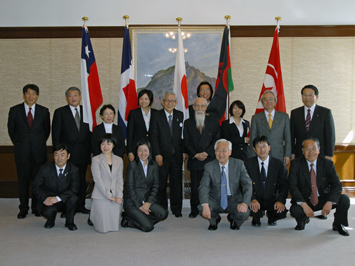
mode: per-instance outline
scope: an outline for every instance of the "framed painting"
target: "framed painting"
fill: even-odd
[[[173,90],[173,86],[177,44],[177,26],[165,27],[137,27],[131,26],[130,28],[133,47],[133,51],[132,55],[133,59],[137,92],[145,88],[151,90],[154,95],[154,100],[153,107],[157,109],[161,109],[161,99],[163,99],[165,91],[169,90]],[[189,105],[192,104],[197,96],[196,91],[197,87],[201,81],[208,81],[214,89],[216,81],[221,44],[221,40],[223,35],[224,26],[212,26],[208,27],[181,27],[185,56],[186,74],[188,90]]]

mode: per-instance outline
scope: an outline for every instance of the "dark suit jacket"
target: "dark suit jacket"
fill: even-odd
[[[275,111],[273,123],[271,130],[270,128],[264,112],[253,115],[251,123],[250,138],[250,143],[252,144],[254,139],[258,136],[266,136],[269,140],[271,148],[270,152],[270,156],[279,159],[283,161],[285,157],[291,157],[291,143],[290,126],[290,122],[288,114],[279,111]],[[253,145],[250,145],[250,156],[254,156],[256,155],[253,149]]]
[[[302,156],[302,141],[310,137],[315,137],[319,140],[320,144],[320,156],[334,156],[335,138],[335,130],[333,118],[331,110],[321,106],[316,105],[314,113],[311,121],[309,131],[306,130],[305,119],[304,106],[298,108],[291,111],[291,121],[290,125],[291,129],[291,136],[292,154],[295,154],[295,158]]]
[[[342,192],[342,185],[336,172],[334,164],[332,161],[322,157],[318,157],[317,162],[316,174],[317,178],[317,187],[319,195],[321,202],[325,197],[327,201],[329,201],[337,203]],[[310,174],[306,159],[302,156],[291,161],[289,176],[289,188],[292,198],[291,203],[295,204],[298,202],[304,202],[309,201],[310,196],[312,191],[311,186]]]
[[[83,109],[80,105],[80,132],[78,131],[73,114],[68,104],[55,110],[53,118],[52,127],[52,142],[54,147],[59,144],[64,143],[69,147],[70,157],[69,161],[75,164],[90,164],[91,160],[91,133],[89,128],[89,124],[83,122]]]
[[[134,160],[128,164],[126,175],[126,188],[124,198],[124,208],[133,208],[131,207],[139,208],[143,205],[143,201],[151,204],[155,203],[156,197],[158,191],[159,183],[159,169],[157,163],[149,164],[147,172],[147,177],[145,177],[143,168],[141,162]]]
[[[48,108],[42,106],[38,104],[35,105],[35,113],[32,128],[30,129],[25,111],[24,103],[22,103],[10,108],[8,120],[8,133],[14,145],[15,162],[27,162],[32,155],[30,152],[32,149],[34,158],[38,162],[43,162],[47,161],[47,153],[46,142],[50,133],[50,117]]]
[[[125,139],[124,137],[122,128],[114,124],[112,126],[112,136],[116,138],[117,144],[114,146],[113,151],[114,154],[123,158],[125,146]],[[96,126],[93,131],[92,135],[91,144],[93,156],[99,155],[102,151],[101,152],[100,145],[101,145],[100,140],[103,136],[105,134],[106,134],[104,123],[100,123],[102,124]]]
[[[138,109],[131,110],[128,117],[127,128],[127,154],[131,153],[131,151],[134,155],[136,153],[135,149],[136,143],[140,140],[144,138],[149,140],[149,132],[147,131],[143,117],[141,108],[136,108]],[[152,121],[153,117],[157,114],[158,110],[151,108],[151,118],[150,124]]]
[[[241,137],[238,129],[235,123],[230,124],[230,120],[229,119],[227,120],[222,122],[221,132],[222,138],[224,138],[232,142],[232,157],[235,158],[243,160],[247,159],[249,156],[249,150],[248,143],[245,143],[245,138],[247,137],[248,133],[248,128],[250,128],[249,121],[245,120],[244,119],[245,123],[242,123],[244,129],[243,136]]]
[[[220,137],[220,132],[219,119],[213,116],[206,115],[205,120],[205,127],[200,135],[200,131],[196,127],[196,123],[194,118],[190,118],[185,120],[183,132],[185,151],[189,154],[188,165],[188,169],[193,170],[203,170],[205,164],[215,159],[215,154],[214,147],[215,143]],[[193,157],[198,153],[202,152],[205,151],[208,155],[207,159],[203,161],[199,161]]]
[[[253,190],[253,194],[251,200],[255,199],[260,202],[264,202],[266,205],[273,204],[276,202],[286,203],[286,199],[288,195],[288,173],[283,161],[269,156],[269,162],[265,190],[264,190],[260,174],[258,161],[257,156],[255,156],[244,161],[245,166],[249,175],[252,180]]]
[[[64,177],[59,181],[54,161],[46,164],[42,165],[33,183],[33,187],[32,191],[38,200],[38,209],[40,210],[43,205],[43,202],[49,197],[58,196],[64,203],[69,197],[74,196],[78,193],[79,185],[79,171],[77,167],[69,162],[68,161],[64,170]]]
[[[244,203],[249,206],[251,201],[252,193],[252,182],[245,168],[243,161],[230,157],[229,160],[228,171],[229,169],[229,184],[231,195],[234,201],[238,203]],[[220,202],[221,194],[221,173],[219,163],[217,159],[211,162],[207,163],[204,168],[204,172],[200,183],[199,190],[199,199],[201,204],[207,203],[211,200],[215,202]]]
[[[183,113],[175,109],[172,111],[173,117],[172,121],[173,125],[172,136],[170,130],[170,129],[166,115],[164,109],[160,109],[151,121],[150,126],[150,141],[152,146],[153,154],[153,159],[157,155],[162,155],[163,159],[168,159],[176,155],[174,158],[177,162],[182,164],[183,142],[182,138],[183,118]]]

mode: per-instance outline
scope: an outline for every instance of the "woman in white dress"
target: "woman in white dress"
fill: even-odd
[[[100,145],[102,153],[94,157],[93,156],[91,168],[93,178],[95,182],[95,186],[92,195],[92,204],[90,216],[88,222],[89,226],[93,224],[96,230],[102,233],[119,230],[120,219],[122,208],[123,186],[123,160],[118,156],[114,155],[112,151],[116,142],[115,138],[110,134],[105,134],[101,140],[101,145]]]

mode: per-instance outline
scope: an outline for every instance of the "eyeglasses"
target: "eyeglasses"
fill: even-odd
[[[167,104],[174,103],[176,102],[176,100],[171,100],[167,99],[169,100],[163,99],[165,103],[166,102]]]
[[[208,106],[206,105],[195,105],[193,106],[197,109],[204,109]]]

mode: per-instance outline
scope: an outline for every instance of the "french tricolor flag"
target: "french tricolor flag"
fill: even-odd
[[[176,56],[176,60],[174,78],[174,82],[173,91],[175,92],[177,99],[177,104],[176,109],[183,112],[184,116],[184,120],[188,119],[189,117],[188,104],[188,95],[187,84],[185,64],[184,54],[185,50],[184,50],[181,32],[180,28],[178,28],[178,47]]]
[[[100,85],[98,72],[95,58],[93,48],[91,44],[89,33],[87,27],[84,25],[82,29],[82,41],[81,64],[81,71],[82,89],[83,111],[83,121],[89,124],[91,132],[96,125],[96,116],[95,112],[100,106],[103,102],[102,94]]]
[[[127,24],[124,30],[124,35],[122,55],[121,74],[120,86],[119,103],[118,108],[119,112],[118,119],[118,124],[123,130],[125,138],[127,135],[127,123],[129,112],[134,109],[138,108],[138,100],[135,82],[134,79],[134,73],[132,64],[132,60],[131,45],[129,31]]]

